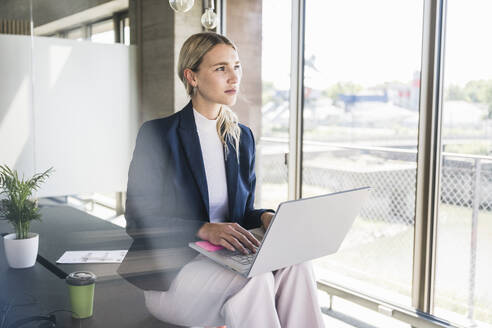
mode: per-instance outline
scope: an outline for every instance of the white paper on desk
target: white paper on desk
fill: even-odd
[[[89,263],[121,263],[126,256],[127,250],[110,250],[106,251],[66,251],[55,263],[64,264]]]

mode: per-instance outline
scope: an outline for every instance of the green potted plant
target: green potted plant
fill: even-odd
[[[25,268],[34,266],[38,252],[39,238],[38,234],[30,232],[30,223],[34,220],[40,220],[41,216],[38,209],[36,201],[30,198],[33,192],[38,189],[41,183],[45,181],[53,169],[51,168],[42,173],[35,174],[31,179],[20,178],[16,170],[12,170],[8,166],[0,165],[0,217],[12,224],[15,232],[4,236],[4,245],[7,261],[10,267],[15,268]]]

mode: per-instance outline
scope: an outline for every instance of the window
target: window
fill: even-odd
[[[85,39],[85,32],[84,28],[80,27],[68,31],[65,33],[65,37],[68,39],[70,39],[80,41]]]
[[[418,127],[419,83],[423,2],[381,0],[368,2],[363,0],[326,1],[306,0],[304,79],[302,197],[306,197],[371,185],[371,194],[339,251],[316,261],[318,277],[407,307],[411,302],[416,180],[416,151]]]
[[[262,7],[262,52],[261,65],[262,95],[261,118],[262,133],[258,143],[257,155],[259,162],[256,167],[258,177],[257,198],[258,207],[276,209],[279,203],[288,199],[288,168],[286,157],[289,151],[290,93],[290,68],[291,36],[290,32],[291,20],[291,10],[290,1],[263,0]],[[280,28],[285,33],[277,33]]]
[[[442,317],[451,319],[464,325],[474,324],[480,326],[485,323],[492,324],[492,285],[490,281],[492,266],[490,259],[492,254],[492,71],[489,61],[492,56],[492,46],[486,41],[492,24],[487,15],[492,9],[492,4],[488,1],[472,1],[448,0],[445,52],[444,95],[442,107],[442,142],[443,150],[441,164],[440,190],[441,190],[438,218],[436,268],[435,313]]]
[[[121,43],[128,45],[130,44],[130,20],[128,16],[128,11],[121,11],[123,12],[114,13],[112,16],[101,19],[90,21],[77,22],[76,24],[65,21],[57,24],[61,26],[64,24],[67,26],[54,31],[50,28],[49,33],[44,33],[46,30],[46,25],[52,25],[57,22],[55,21],[40,27],[41,29],[35,27],[35,35],[70,39],[79,41],[86,40],[98,43],[104,43],[108,44]],[[34,20],[36,21],[36,16]]]
[[[130,19],[127,17],[122,20],[123,30],[123,39],[122,43],[123,43],[126,45],[130,45]]]
[[[108,43],[110,44],[115,43],[115,35],[113,21],[112,19],[96,23],[91,25],[91,38],[90,36],[91,41],[101,43]]]

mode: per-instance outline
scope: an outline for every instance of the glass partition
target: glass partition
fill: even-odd
[[[126,189],[128,169],[139,123],[137,103],[136,66],[136,54],[134,46],[115,46],[119,42],[124,43],[126,37],[129,41],[129,28],[128,7],[122,3],[115,3],[110,6],[104,3],[97,4],[79,1],[66,1],[62,5],[52,0],[33,1],[33,18],[34,34],[32,47],[33,81],[33,118],[35,125],[35,164],[37,168],[54,167],[55,172],[43,189],[41,205],[69,205],[124,227],[123,208],[123,193]]]
[[[32,116],[32,106],[33,98],[32,81],[31,10],[30,1],[0,1],[0,126],[0,165],[6,165],[23,173],[27,176],[31,176],[35,172],[34,159],[34,126]]]

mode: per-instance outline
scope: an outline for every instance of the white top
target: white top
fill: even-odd
[[[193,110],[194,116],[202,152],[208,189],[209,203],[210,222],[225,222],[228,216],[228,199],[226,174],[223,147],[216,129],[217,120],[210,120],[194,109]]]

